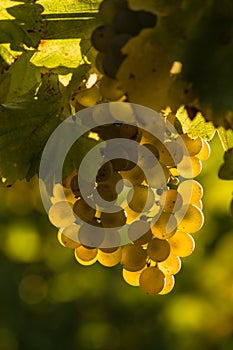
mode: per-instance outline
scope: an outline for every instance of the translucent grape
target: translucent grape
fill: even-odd
[[[145,250],[140,246],[135,245],[131,244],[127,244],[129,245],[124,246],[122,250],[121,264],[123,268],[129,271],[138,271],[145,267],[147,260],[147,255],[146,250]]]
[[[194,156],[192,157],[184,156],[182,160],[177,166],[178,171],[181,176],[185,178],[190,178],[198,176],[201,172],[202,168],[202,163],[198,158]]]
[[[141,185],[137,185],[128,192],[127,200],[129,204],[129,207],[136,212],[140,212],[147,211],[153,206],[155,200],[153,191],[149,188],[147,186]]]
[[[179,211],[175,213],[175,217],[177,218],[178,226],[177,226],[179,230],[185,232],[194,233],[200,230],[204,223],[204,216],[202,212],[199,208],[194,205],[190,204],[190,205],[187,204],[182,207]]]
[[[163,261],[167,259],[170,253],[170,247],[169,243],[165,240],[162,240],[157,238],[153,238],[148,244],[147,249],[147,253],[149,257],[153,260],[157,262],[159,262]]]
[[[142,272],[145,268],[142,269],[138,271],[129,271],[123,268],[122,273],[124,281],[130,285],[135,286],[139,286],[139,279]]]
[[[170,174],[168,168],[163,164],[158,164],[158,165],[154,167],[151,169],[147,169],[146,176],[146,181],[150,187],[155,188],[164,188],[168,182],[170,178]]]
[[[158,263],[158,268],[166,275],[173,275],[177,274],[180,270],[182,265],[180,257],[170,253],[170,254],[167,259],[162,262]]]
[[[173,288],[174,288],[175,283],[175,279],[173,275],[170,275],[166,274],[165,277],[165,283],[164,287],[161,291],[161,292],[157,293],[160,295],[164,295],[170,293]]]
[[[88,266],[91,265],[97,261],[97,257],[98,249],[95,248],[91,249],[85,247],[81,245],[81,246],[75,249],[75,257],[76,259],[80,264]]]
[[[120,263],[122,253],[122,249],[120,246],[118,249],[113,252],[109,253],[105,252],[101,250],[98,251],[98,260],[100,264],[107,267],[111,267],[115,266]]]
[[[96,248],[100,246],[103,243],[105,235],[103,229],[101,229],[101,225],[94,221],[89,223],[84,223],[80,228],[80,229],[78,233],[78,241],[84,246],[90,248]]]
[[[106,52],[107,51],[113,37],[114,37],[115,33],[113,29],[110,25],[102,25],[98,27],[92,32],[91,40],[93,47],[98,51],[102,52]]]
[[[192,156],[194,156],[200,152],[202,150],[203,146],[203,139],[199,137],[198,137],[195,139],[190,138],[187,134],[183,134],[179,136],[182,138],[182,139],[186,147],[189,154],[187,155]]]
[[[205,161],[209,158],[211,151],[210,146],[208,142],[209,141],[203,140],[203,146],[199,153],[195,154],[197,155],[195,156],[203,162]]]
[[[171,190],[164,191],[161,196],[160,199],[160,203],[163,211],[169,213],[173,213],[177,211],[181,208],[183,203],[182,196],[176,190],[170,189]]]
[[[177,231],[168,241],[170,245],[171,251],[171,253],[181,257],[186,257],[190,255],[194,251],[195,247],[195,242],[193,238],[190,234],[181,231]]]
[[[104,233],[104,239],[100,247],[98,248],[104,252],[109,253],[113,252],[117,250],[121,244],[121,237],[118,231],[116,230],[110,230],[112,231],[106,230]]]
[[[104,76],[100,81],[100,82],[99,86],[100,92],[103,98],[111,101],[115,101],[121,98],[124,94],[125,93],[121,87],[121,85],[117,80],[109,78],[110,77]]]
[[[80,198],[74,203],[73,208],[74,213],[78,216],[78,218],[86,222],[88,222],[92,221],[95,215],[96,209],[93,208],[95,208],[95,204],[93,200],[92,203],[93,207],[92,207],[82,198]],[[89,201],[91,201],[90,198]]]
[[[66,201],[59,201],[61,202],[57,202],[51,206],[48,213],[50,222],[55,226],[60,227],[65,227],[71,225],[75,222],[76,218],[73,214],[71,206],[73,204]]]
[[[101,183],[103,184],[98,185],[96,189],[94,190],[93,195],[93,199],[96,206],[100,208],[104,208],[112,206],[116,201],[117,197],[117,193],[115,189],[115,188],[112,187],[105,184],[105,183]]]
[[[102,224],[104,228],[114,228],[123,226],[126,222],[126,216],[124,210],[119,206],[114,206],[112,207],[115,212],[110,212],[112,213],[106,212],[102,212],[100,217],[101,221]],[[118,211],[115,211],[116,210]]]
[[[113,170],[112,163],[108,161],[102,165],[98,171],[97,175],[96,176],[96,181],[97,183],[106,181],[107,180],[112,176],[113,172]]]
[[[101,97],[99,89],[95,84],[94,86],[90,87],[92,88],[82,90],[77,93],[76,95],[76,99],[79,104],[85,107],[90,107],[96,105],[98,101],[99,101]]]
[[[139,280],[140,288],[147,294],[155,295],[162,291],[163,288],[165,284],[165,277],[162,271],[160,270],[156,267],[152,266],[147,268],[143,270],[139,278]]]
[[[120,173],[122,177],[130,182],[132,186],[140,185],[145,179],[145,175],[144,173],[138,165],[136,165],[133,169],[126,171],[121,171]]]
[[[76,175],[71,179],[70,186],[72,191],[77,198],[80,197],[81,197],[81,192],[78,179],[78,175]],[[82,180],[82,192],[83,192],[87,195],[93,194],[92,193],[94,189],[94,184],[86,181]]]
[[[160,239],[166,239],[172,237],[173,235],[176,231],[177,227],[177,223],[176,219],[173,214],[162,212],[163,213],[159,214],[152,219],[151,226],[151,230],[154,236]]]
[[[195,180],[189,179],[191,180],[182,181],[184,182],[180,183],[177,189],[177,191],[181,194],[183,201],[184,204],[189,204],[187,203],[195,204],[199,202],[200,199],[201,201],[203,194],[203,188],[200,183],[199,183]]]
[[[58,241],[59,241],[61,245],[65,246],[65,247],[74,249],[80,246],[80,244],[78,240],[78,233],[80,226],[75,224],[71,224],[73,225],[68,226],[63,229],[60,229],[58,232]]]
[[[137,220],[130,224],[130,225],[128,228],[128,236],[131,241],[136,245],[144,245],[149,242],[151,241],[153,235],[150,229],[150,225],[148,222],[140,220]]]
[[[146,147],[151,153],[148,155],[143,152],[140,152],[140,148],[139,151],[139,155],[138,164],[140,168],[145,169],[149,169],[155,166],[156,163],[155,163],[158,158],[159,158],[159,152],[155,146],[151,144],[143,144],[143,147]],[[156,157],[156,160],[155,159]]]

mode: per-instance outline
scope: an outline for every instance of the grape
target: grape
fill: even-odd
[[[160,295],[164,295],[170,293],[171,291],[174,287],[175,283],[175,279],[173,275],[171,275],[165,274],[165,283],[164,287],[161,291],[161,292],[157,293]]]
[[[157,215],[152,219],[151,226],[151,230],[153,234],[156,238],[163,239],[171,238],[176,231],[177,227],[177,223],[176,219],[172,214],[163,212],[162,213]]]
[[[131,104],[125,103],[110,103],[109,106],[109,112],[116,122],[121,123],[119,122],[125,123],[126,120],[129,123],[135,123],[136,120],[135,111]]]
[[[113,206],[112,209],[116,212],[107,213],[109,212],[102,212],[100,217],[101,221],[102,224],[104,228],[114,228],[123,226],[126,222],[126,216],[124,210],[119,206]]]
[[[147,183],[150,187],[159,189],[160,188],[164,188],[168,182],[170,178],[170,174],[168,168],[163,164],[159,164],[154,167],[150,169],[147,169],[146,174],[146,181]]]
[[[128,180],[131,184],[133,186],[140,185],[145,179],[145,175],[144,173],[138,165],[136,165],[133,169],[126,171],[121,171],[120,173],[123,179]],[[126,185],[127,187],[127,184]]]
[[[97,127],[97,130],[96,130],[98,133],[100,138],[104,140],[107,140],[116,138],[120,137],[120,131],[118,126],[114,124],[110,124],[112,125],[105,125]],[[99,117],[98,118],[100,121]]]
[[[96,248],[100,246],[103,243],[105,234],[104,233],[103,229],[101,229],[101,225],[96,222],[92,221],[94,222],[85,223],[81,226],[79,231],[78,234],[78,241],[84,246],[88,248]]]
[[[75,249],[75,257],[78,262],[83,265],[87,265],[85,266],[91,265],[97,261],[97,257],[98,249],[95,248],[91,249],[85,247],[81,245],[81,246]]]
[[[181,176],[185,178],[190,178],[198,176],[201,172],[202,168],[202,164],[200,160],[196,157],[194,156],[192,157],[184,156],[182,160],[177,166],[178,171]]]
[[[106,99],[110,101],[114,101],[118,100],[123,96],[125,92],[124,91],[121,87],[121,85],[117,80],[109,78],[110,77],[104,76],[100,81],[99,87],[101,95],[104,98],[102,99]]]
[[[143,147],[146,147],[147,150],[151,152],[148,157],[147,153],[141,152],[140,151],[142,149],[139,149],[139,153],[138,165],[143,169],[149,169],[155,166],[156,164],[155,159],[156,157],[156,160],[159,159],[159,152],[155,146],[151,144],[143,144]]]
[[[96,105],[98,101],[99,101],[101,97],[99,89],[96,85],[95,85],[90,88],[79,91],[76,95],[76,99],[79,104],[85,107],[90,107]]]
[[[163,261],[158,263],[158,267],[164,274],[173,275],[177,274],[180,270],[182,265],[181,260],[179,257],[171,253],[170,254],[167,259]]]
[[[139,279],[141,274],[144,269],[144,268],[138,271],[129,271],[123,268],[122,273],[124,281],[130,285],[135,286],[139,286]]]
[[[194,233],[200,230],[203,225],[204,221],[204,216],[202,212],[199,208],[194,205],[190,204],[190,205],[187,204],[182,207],[179,211],[175,213],[175,217],[177,218],[178,226],[177,226],[179,230],[185,232]]]
[[[127,202],[123,202],[121,205],[123,206],[124,205],[124,210],[126,214],[127,219],[126,223],[129,224],[130,224],[136,220],[138,220],[139,219],[141,214],[134,211],[128,206],[127,205],[125,206],[124,204]]]
[[[109,253],[107,253],[101,250],[98,251],[98,260],[100,264],[107,267],[111,267],[115,266],[120,263],[122,253],[122,249],[120,246],[118,249],[113,252]]]
[[[153,205],[155,200],[154,198],[154,194],[152,190],[146,186],[142,185],[136,185],[135,187],[131,189],[128,193],[127,200],[131,209],[137,212],[144,212],[149,210]]]
[[[163,288],[165,283],[165,277],[162,271],[161,271],[156,267],[152,266],[147,268],[143,270],[139,278],[139,280],[140,288],[147,294],[155,295],[162,291]]]
[[[108,161],[102,165],[98,171],[96,178],[96,181],[97,183],[106,181],[107,180],[112,176],[113,172],[113,168],[111,162]]]
[[[131,241],[136,245],[143,245],[149,243],[152,238],[152,233],[150,229],[150,225],[148,222],[140,220],[132,222],[128,228],[128,236]]]
[[[133,36],[135,36],[139,33],[142,28],[139,20],[137,12],[133,11],[129,9],[124,9],[122,10],[117,12],[114,17],[113,19],[113,23],[112,24],[115,31],[120,34],[129,34]]]
[[[193,238],[190,234],[181,231],[177,231],[175,234],[175,235],[168,239],[168,241],[170,245],[172,254],[174,254],[181,257],[186,257],[188,256],[194,251],[195,247],[195,242]]]
[[[76,176],[72,177],[70,184],[71,190],[77,198],[80,197],[81,197],[81,192],[78,180],[78,175],[74,175]],[[93,183],[92,183],[82,180],[82,191],[87,195],[89,195],[93,193],[94,187]]]
[[[191,179],[189,180],[183,181],[178,187],[177,191],[181,194],[183,201],[184,204],[188,204],[189,203],[194,204],[196,205],[201,199],[203,195],[203,188],[200,183],[196,182],[198,181],[192,180]]]
[[[200,152],[196,154],[196,157],[202,161],[202,162],[206,161],[209,157],[211,152],[209,143],[205,140],[203,140],[203,147],[200,151]]]
[[[123,8],[127,8],[127,1],[123,0],[116,0],[108,1],[110,0],[105,0],[103,1],[102,1],[99,7],[99,14],[104,23],[108,24],[112,24],[115,14]]]
[[[170,247],[169,243],[165,240],[162,240],[157,238],[153,238],[148,244],[147,251],[148,257],[157,262],[160,262],[166,260],[170,253]]]
[[[73,208],[74,213],[78,216],[78,218],[86,222],[92,221],[95,215],[96,209],[94,209],[95,205],[93,201],[92,206],[94,207],[92,207],[82,198],[80,198],[74,203]],[[90,202],[90,199],[89,200]]]
[[[193,204],[198,208],[201,210],[203,209],[203,204],[202,200],[200,200],[194,203],[191,204]]]
[[[106,207],[112,206],[115,202],[118,196],[116,191],[114,187],[107,185],[109,184],[101,183],[103,184],[99,184],[96,189],[93,193],[93,199],[96,205],[103,208]],[[105,203],[108,202],[110,203]]]
[[[60,227],[65,227],[73,224],[76,220],[71,208],[72,204],[66,201],[59,201],[61,202],[57,202],[51,206],[48,213],[50,222],[55,226]]]
[[[112,231],[106,230],[108,231],[105,231],[104,239],[99,249],[106,253],[110,253],[116,251],[121,244],[121,237],[118,231],[116,230],[110,230]]]
[[[68,226],[63,229],[60,229],[58,232],[58,239],[60,243],[64,246],[71,248],[75,248],[79,246],[80,245],[78,241],[78,234],[80,227],[80,226],[76,224],[71,224],[73,225]]]
[[[173,213],[177,211],[181,208],[183,203],[182,196],[176,190],[170,189],[171,190],[164,191],[161,196],[160,199],[160,203],[163,211],[169,213]]]
[[[131,244],[127,244],[129,245],[124,246],[122,250],[121,264],[123,268],[129,271],[138,271],[145,267],[147,260],[147,255],[146,250],[145,250],[140,246],[135,245]]]
[[[195,139],[191,139],[187,134],[183,134],[181,135],[180,135],[187,149],[189,157],[190,156],[194,156],[200,152],[202,150],[203,146],[203,142],[202,138],[198,137]]]
[[[105,57],[103,61],[103,69],[106,75],[109,77],[114,79],[119,68],[126,56],[127,55],[123,54],[121,50],[124,45],[128,42],[131,37],[130,35],[126,34],[119,34],[114,36],[109,47]]]
[[[120,51],[116,54],[115,54],[111,51],[107,53],[103,61],[103,69],[105,74],[109,77],[113,79],[116,77],[116,74],[119,68],[124,60],[126,56],[121,53]]]
[[[120,125],[120,137],[133,140],[140,141],[139,137],[139,131],[138,127],[134,125],[124,123]]]
[[[107,52],[109,46],[113,37],[114,37],[115,33],[113,29],[110,25],[101,25],[94,30],[91,37],[91,41],[93,46],[97,51],[104,52],[104,53]]]

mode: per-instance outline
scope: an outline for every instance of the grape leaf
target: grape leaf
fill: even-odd
[[[42,83],[36,95],[34,90],[22,98],[17,99],[13,102],[0,105],[0,175],[7,179],[5,184],[10,185],[18,179],[29,178],[36,174],[38,170],[37,168],[41,153],[46,142],[49,136],[59,123],[58,112],[60,104],[60,93],[57,75],[46,74],[42,79]]]
[[[222,144],[224,151],[226,151],[231,148],[233,148],[233,130],[230,129],[226,130],[222,127],[219,127],[217,130],[218,134]]]
[[[219,176],[221,179],[228,180],[233,180],[233,148],[232,148],[225,152],[224,157],[224,162],[222,166],[220,167],[219,172]]]
[[[0,79],[0,99],[1,103],[7,103],[13,100],[17,97],[25,95],[31,90],[35,87],[38,86],[41,80],[41,69],[35,66],[30,63],[30,59],[34,53],[31,51],[27,51],[22,53],[22,54],[10,67],[8,71],[4,73]]]
[[[176,114],[176,116],[181,123],[182,127],[184,133],[186,133],[192,138],[196,138],[199,136],[207,140],[211,140],[213,137],[215,133],[215,128],[211,122],[206,122],[206,121],[202,114],[199,111],[196,115],[192,120],[189,118],[188,113],[184,106],[181,106],[178,110]]]

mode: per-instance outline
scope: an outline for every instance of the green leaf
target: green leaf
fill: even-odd
[[[0,106],[0,173],[1,177],[6,178],[6,185],[11,184],[18,179],[30,178],[38,172],[38,166],[41,154],[47,140],[54,129],[58,126],[59,122],[60,92],[58,78],[56,75],[47,74],[43,77],[42,82],[37,94],[33,91],[23,98],[14,101]]]
[[[228,180],[233,180],[233,148],[232,148],[225,152],[224,157],[224,164],[220,167],[219,172],[219,176],[221,179]]]
[[[0,78],[0,99],[3,104],[3,100],[2,96],[4,96],[4,103],[7,103],[11,101],[20,96],[26,95],[29,91],[38,86],[41,81],[41,69],[31,64],[30,60],[33,54],[33,51],[27,51],[22,54],[10,67],[8,71]],[[5,83],[1,86],[2,81]],[[7,83],[7,88],[5,87]]]
[[[197,113],[193,120],[190,119],[188,115],[187,111],[184,106],[181,106],[178,110],[176,114],[176,116],[181,123],[182,125],[183,132],[188,134],[191,138],[196,138],[199,136],[205,139],[206,140],[211,140],[213,137],[215,133],[215,128],[211,122],[206,122],[205,118],[203,116],[200,112]]]
[[[226,130],[222,127],[219,127],[217,130],[218,134],[222,144],[224,151],[226,151],[231,148],[233,147],[233,130],[229,129],[230,130]]]

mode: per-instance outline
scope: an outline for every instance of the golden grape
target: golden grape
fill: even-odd
[[[165,278],[164,273],[158,268],[153,266],[147,268],[143,270],[139,278],[139,280],[140,288],[147,294],[155,295],[162,291],[163,288],[165,283]]]
[[[147,253],[149,257],[153,260],[157,262],[159,262],[163,261],[167,259],[170,253],[170,246],[167,240],[162,240],[157,238],[153,238],[148,244],[147,249]]]
[[[144,267],[145,267],[147,260],[147,255],[146,250],[145,250],[140,246],[135,245],[131,244],[127,244],[129,245],[124,246],[122,250],[121,265],[122,265],[124,269],[131,271],[136,271],[140,270]]]
[[[194,251],[195,247],[195,242],[192,236],[189,234],[181,231],[177,231],[172,237],[168,239],[169,245],[170,243],[171,253],[173,254],[182,257],[186,257],[190,255]]]

